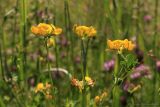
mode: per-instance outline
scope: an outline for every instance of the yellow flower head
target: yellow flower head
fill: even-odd
[[[109,48],[110,49],[117,50],[121,50],[125,49],[130,51],[134,49],[135,45],[130,41],[127,40],[129,39],[124,39],[126,40],[115,40],[113,41],[109,40],[108,39],[107,44]]]
[[[36,35],[39,36],[46,36],[51,35],[53,29],[51,25],[49,24],[43,23],[41,23],[36,26],[32,26],[31,28],[31,32]]]
[[[37,87],[36,85],[35,93],[39,92],[40,90],[40,92],[44,90],[45,88],[43,83],[38,83]]]
[[[57,28],[53,25],[44,23],[41,23],[36,26],[32,26],[31,28],[31,32],[36,35],[39,36],[46,36],[53,35],[57,35],[61,34],[62,30],[61,28]]]
[[[55,46],[55,40],[53,38],[49,38],[47,41],[47,45],[48,47]]]
[[[108,93],[106,92],[104,92],[100,95],[95,97],[94,100],[96,104],[97,104],[105,99],[108,95]]]
[[[74,25],[73,30],[78,36],[82,38],[85,37],[94,37],[96,35],[97,31],[95,30],[96,29],[91,26],[90,27],[84,26],[80,26]]]
[[[71,84],[76,87],[80,90],[81,93],[84,88],[84,84],[83,81],[78,81],[80,80],[74,78],[71,80]]]
[[[39,92],[43,92],[46,93],[48,89],[49,91],[51,87],[51,84],[47,83],[45,85],[42,83],[38,83],[35,89],[35,93]]]
[[[53,29],[52,34],[56,36],[61,34],[62,33],[62,29],[54,26],[55,25],[51,25]]]
[[[93,81],[90,77],[86,76],[85,79],[85,81],[88,83],[86,84],[90,86],[93,87],[95,83],[94,80]]]
[[[79,81],[78,84],[78,88],[81,93],[84,88],[84,84],[83,81]]]
[[[100,100],[100,96],[96,96],[94,99],[94,100],[96,104],[99,103],[101,99]]]

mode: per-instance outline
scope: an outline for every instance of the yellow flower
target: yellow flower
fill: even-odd
[[[58,36],[56,35],[60,35],[62,33],[62,29],[54,26],[55,25],[51,25],[53,29],[52,34]]]
[[[83,81],[79,81],[78,83],[78,87],[80,91],[81,93],[84,88],[84,84]]]
[[[32,26],[31,28],[31,32],[36,35],[39,36],[48,36],[55,35],[56,36],[62,33],[62,29],[60,28],[58,28],[51,24],[41,23],[36,26]]]
[[[39,26],[32,26],[31,28],[31,32],[36,35],[39,36],[46,36],[51,35],[51,34],[53,30],[52,26],[49,24],[44,23],[40,23],[40,24],[37,25]]]
[[[86,82],[88,83],[86,84],[90,86],[93,87],[95,83],[94,84],[94,79],[93,81],[90,77],[86,76],[85,79]]]
[[[38,35],[39,31],[37,27],[36,26],[32,26],[31,28],[31,32],[36,35]]]
[[[130,41],[127,40],[129,39],[124,39],[126,40],[115,40],[113,41],[109,40],[108,39],[107,44],[109,48],[109,49],[118,50],[123,51],[121,50],[125,49],[130,51],[134,49],[135,45]]]
[[[100,95],[95,97],[94,100],[97,105],[98,103],[103,101],[105,99],[107,99],[105,98],[109,95],[108,94],[107,92],[104,92]]]
[[[99,96],[96,96],[94,99],[94,100],[96,104],[100,102],[100,100],[101,100]]]
[[[73,86],[77,87],[80,91],[81,93],[84,88],[84,84],[83,81],[79,81],[78,79],[72,78],[71,83]]]
[[[89,78],[91,77],[85,76],[85,80],[87,81],[91,81],[93,79]]]
[[[36,85],[35,93],[43,91],[45,88],[43,83],[38,83],[37,87]]]
[[[49,38],[47,41],[47,45],[48,47],[55,46],[55,40],[53,38]]]
[[[90,27],[84,26],[80,26],[74,25],[73,30],[78,36],[82,38],[85,37],[94,37],[96,35],[97,31],[95,30],[96,29],[91,26]]]
[[[88,37],[94,37],[96,35],[97,31],[91,26],[90,28],[89,26],[89,30],[87,32]]]

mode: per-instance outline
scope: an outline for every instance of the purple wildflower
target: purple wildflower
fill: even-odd
[[[112,71],[114,69],[115,61],[116,60],[111,59],[113,60],[106,61],[104,64],[104,70],[108,72],[108,71]]]
[[[152,20],[152,16],[150,15],[145,15],[144,18],[145,23],[146,22],[150,22]]]
[[[149,77],[149,79],[151,75],[150,74],[150,68],[147,66],[143,64],[140,64],[140,65],[134,68],[133,72],[130,76],[131,79],[138,79],[142,77]]]

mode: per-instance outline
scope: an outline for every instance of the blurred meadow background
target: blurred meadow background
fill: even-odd
[[[160,26],[160,7],[160,0],[0,0],[0,81],[0,107],[160,107]],[[117,65],[117,52],[108,50],[107,40],[122,40],[127,39],[131,41],[135,44],[135,48],[131,51],[125,52],[125,56],[131,54],[131,57],[127,57],[126,65],[130,63],[134,65],[128,69],[132,72],[127,73],[126,78],[118,78],[118,83],[114,80],[116,79],[114,73],[116,69],[120,73],[120,66],[127,67],[122,65]],[[42,23],[52,24],[61,28],[62,30],[61,34],[54,38],[55,45],[50,47],[46,48],[44,44],[44,39],[33,34],[31,27],[39,24]],[[83,39],[79,38],[72,28],[76,25],[93,26],[96,30],[96,35],[87,42],[87,56],[84,58],[82,43]],[[85,66],[86,66],[86,75],[89,79],[83,77]],[[86,81],[87,86],[83,86],[79,83]],[[116,83],[119,88],[114,90]]]

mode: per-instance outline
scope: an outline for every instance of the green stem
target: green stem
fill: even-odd
[[[113,89],[112,93],[113,97],[113,101],[112,104],[113,106],[111,107],[119,107],[120,105],[120,89],[118,85],[116,84]]]
[[[86,43],[86,47],[84,42],[86,41],[82,39],[81,42],[81,48],[82,62],[83,66],[82,75],[83,80],[85,80],[85,78],[86,74],[88,77],[89,73],[88,75],[88,70],[86,70],[87,66],[87,58],[89,43],[90,39],[91,38],[87,39]],[[82,92],[82,106],[85,107],[83,106],[88,106],[88,101],[86,101],[90,99],[86,97],[89,95],[88,94],[88,90],[89,89],[85,88],[84,89]]]
[[[119,54],[117,54],[115,67],[114,72],[114,79],[115,77],[114,86],[112,91],[113,99],[113,104],[112,102],[113,107],[119,107],[120,103],[120,88],[117,82],[119,81],[117,80],[118,78],[119,62]]]
[[[23,86],[26,81],[25,78],[24,74],[25,75],[26,68],[25,70],[26,60],[26,34],[27,28],[26,30],[27,26],[27,19],[26,15],[27,11],[27,5],[26,7],[27,1],[28,0],[21,0],[20,4],[21,2],[21,36],[20,34],[21,40],[20,38],[21,45],[20,43],[21,49],[21,54],[20,52],[21,57],[20,64],[21,62],[20,79],[21,81],[25,81],[23,84],[22,82],[22,88]]]
[[[45,40],[45,45],[47,53],[46,58],[47,62],[47,66],[49,74],[50,79],[51,81],[52,86],[53,85],[52,72],[50,70],[50,63],[48,59],[49,51],[47,44],[47,42],[48,38],[44,38]]]
[[[58,54],[58,48],[56,42],[56,37],[55,40],[55,46],[54,50],[55,48],[56,60],[56,64],[57,72],[59,72],[59,68],[58,57],[59,57]]]
[[[1,77],[5,82],[5,77],[3,64],[2,54],[2,50],[1,45],[0,43],[0,57],[1,69]]]
[[[6,107],[3,100],[2,101],[2,96],[0,96],[0,106],[2,107]]]
[[[88,70],[86,70],[87,66],[87,60],[88,48],[90,39],[87,39],[86,46],[85,45],[84,41],[85,42],[82,38],[81,43],[81,49],[82,47],[81,52],[82,58],[83,70],[82,75],[84,80],[84,78],[86,75],[90,75],[88,73]]]
[[[85,53],[83,40],[81,40],[81,52],[82,62],[83,66],[82,75],[83,81],[85,76],[85,74],[84,76],[85,72]]]

